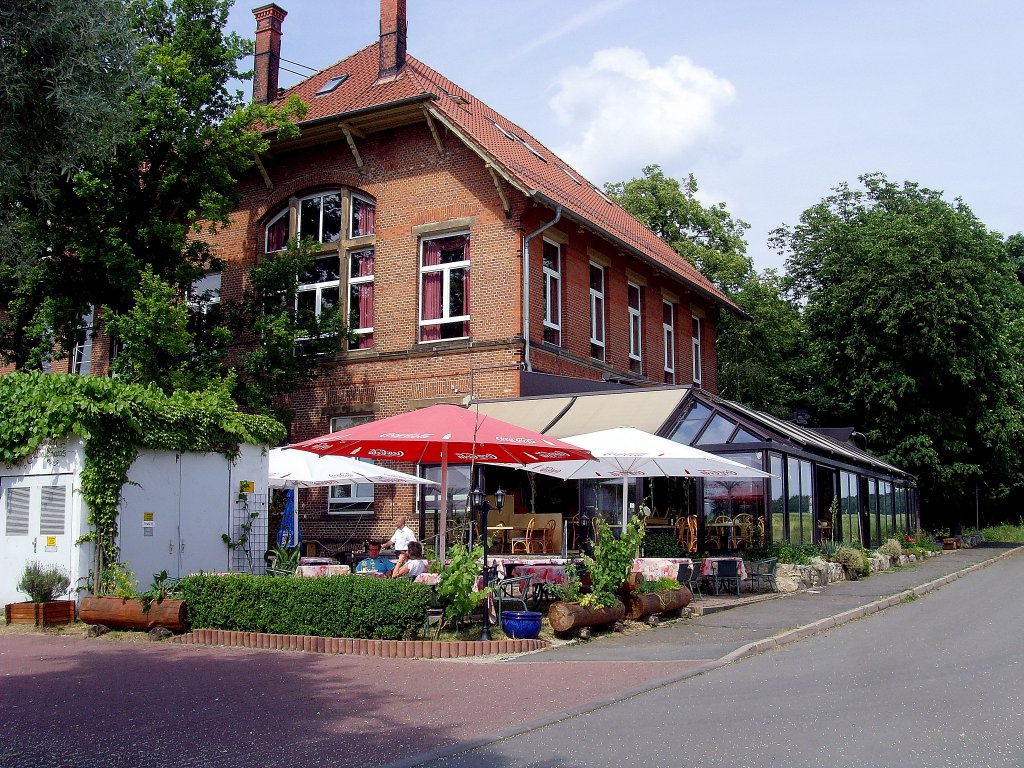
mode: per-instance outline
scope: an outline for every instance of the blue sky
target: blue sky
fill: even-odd
[[[782,268],[782,259],[766,244],[770,230],[791,222],[838,184],[874,170],[963,198],[986,225],[1007,235],[1024,229],[1024,140],[1022,136],[1024,3],[1014,0],[520,0],[408,0],[408,51],[525,128],[597,184],[639,177],[643,165],[655,163],[677,179],[695,173],[705,202],[724,201],[733,215],[752,224],[747,236],[757,268]],[[286,11],[282,57],[321,69],[378,39],[378,0],[277,0]],[[230,29],[252,38],[252,3],[233,7]],[[299,79],[283,71],[283,86]]]

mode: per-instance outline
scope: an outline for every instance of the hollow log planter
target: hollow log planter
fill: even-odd
[[[617,602],[615,606],[606,608],[596,607],[586,607],[574,602],[555,602],[549,608],[548,617],[551,628],[556,632],[567,632],[582,627],[598,626],[619,621],[625,616],[626,606],[621,602]]]
[[[102,624],[112,629],[149,630],[159,626],[164,627],[174,632],[182,632],[186,630],[187,614],[185,601],[180,599],[165,599],[159,603],[153,602],[148,612],[144,611],[142,602],[137,599],[104,596],[100,597],[91,596],[82,598],[79,612],[80,620],[90,624]]]
[[[22,602],[5,605],[5,616],[7,624],[33,624],[37,626],[47,626],[67,624],[72,623],[75,619],[75,600],[59,600],[38,603],[34,602]]]
[[[688,605],[692,599],[692,594],[687,587],[660,591],[643,594],[635,592],[630,593],[626,606],[625,617],[631,620],[639,620],[650,615],[680,610]]]

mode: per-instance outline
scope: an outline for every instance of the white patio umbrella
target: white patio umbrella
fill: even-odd
[[[301,450],[276,448],[269,451],[269,487],[297,489],[366,483],[373,484],[437,484],[436,482],[367,462],[338,455],[320,455]],[[298,541],[298,500],[296,492],[295,503],[293,541]]]
[[[594,460],[578,461],[574,460],[523,465],[520,469],[566,480],[604,478],[620,478],[623,486],[622,525],[626,526],[628,503],[627,485],[630,478],[684,476],[718,478],[768,478],[770,474],[684,444],[654,435],[632,427],[619,427],[562,438],[566,442],[588,450],[594,455]]]

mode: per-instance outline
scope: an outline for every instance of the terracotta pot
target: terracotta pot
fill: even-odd
[[[32,624],[39,626],[59,625],[71,623],[75,620],[75,600],[60,600],[40,603],[30,602],[22,602],[5,605],[5,616],[8,624]]]

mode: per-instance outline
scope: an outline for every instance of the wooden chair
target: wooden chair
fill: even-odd
[[[689,551],[690,533],[688,518],[681,516],[677,518],[675,526],[676,532],[676,538],[678,543],[685,551]]]
[[[545,553],[552,553],[556,551],[556,546],[554,538],[554,532],[556,528],[556,521],[552,519],[553,520],[549,520],[542,532],[543,538],[542,547],[541,551]]]
[[[753,524],[753,516],[744,512],[735,516],[733,520],[734,526],[734,531],[736,531],[736,538],[733,545],[738,549],[747,544],[751,539]]]
[[[698,519],[696,515],[691,515],[686,518],[689,531],[689,547],[688,552],[693,553],[697,552],[698,548]]]
[[[534,538],[535,518],[531,517],[528,523],[525,536],[521,537],[512,537],[511,542],[511,550],[512,554],[520,553],[529,554],[531,551],[531,543]]]
[[[708,537],[709,546],[712,539],[717,543],[716,549],[721,549],[723,542],[730,550],[734,545],[734,520],[727,515],[722,514],[714,518],[711,523],[712,532]]]

